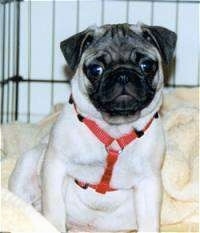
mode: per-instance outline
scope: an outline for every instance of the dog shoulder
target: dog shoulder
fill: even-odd
[[[97,140],[91,133],[85,125],[78,119],[76,111],[73,105],[67,103],[52,129],[50,136],[50,142],[56,149],[61,150],[67,152],[72,152],[75,150],[80,150],[84,149],[85,151],[85,145],[91,144],[91,145],[100,143]]]

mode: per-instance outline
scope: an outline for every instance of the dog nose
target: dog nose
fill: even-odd
[[[118,77],[118,81],[119,83],[124,85],[128,83],[129,81],[129,80],[128,76],[127,76],[123,74]]]

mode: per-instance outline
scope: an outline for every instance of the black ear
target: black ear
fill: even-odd
[[[164,63],[167,64],[169,64],[173,57],[175,48],[176,46],[177,37],[176,33],[167,29],[163,27],[155,26],[150,26],[144,25],[142,26],[143,32],[143,37],[153,44],[155,46],[156,46],[160,53]]]
[[[80,61],[82,55],[85,50],[85,49],[89,47],[93,40],[93,37],[94,31],[90,29],[86,29],[86,30],[72,36],[65,40],[60,43],[60,47],[64,56],[66,60],[68,65],[72,71],[75,71]]]

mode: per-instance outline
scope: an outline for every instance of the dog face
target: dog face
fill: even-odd
[[[162,63],[169,63],[173,55],[176,42],[176,34],[162,27],[139,25],[119,24],[117,25],[105,25],[98,28],[89,28],[84,31],[73,36],[61,43],[61,48],[69,66],[75,73],[75,77],[80,84],[79,89],[85,97],[106,120],[113,123],[118,122],[122,122],[140,117],[142,112],[148,108],[154,100],[156,95],[162,87],[163,82],[162,67]],[[149,111],[152,111],[150,106]]]

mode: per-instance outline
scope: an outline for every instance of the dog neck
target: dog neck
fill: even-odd
[[[161,105],[162,101],[162,92],[161,90],[155,95],[154,100],[148,107],[148,111],[147,113],[146,109],[142,110],[139,118],[130,122],[122,124],[110,124],[104,120],[100,112],[98,112],[94,106],[90,103],[89,99],[84,96],[82,96],[76,92],[75,91],[74,93],[72,88],[72,93],[73,99],[76,105],[77,112],[80,113],[83,117],[87,117],[96,122],[98,125],[100,127],[114,137],[119,137],[124,134],[129,133],[133,128],[139,131],[142,130],[159,109]]]

